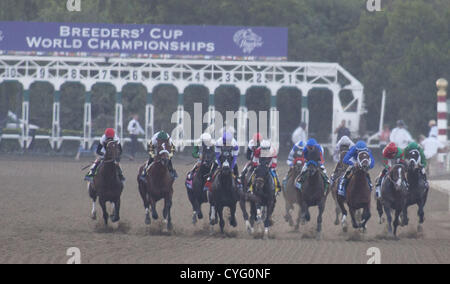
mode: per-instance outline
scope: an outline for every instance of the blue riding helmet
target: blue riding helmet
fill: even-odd
[[[316,146],[318,144],[316,140],[313,138],[312,138],[308,140],[306,146],[313,147],[311,146]]]
[[[355,148],[359,151],[363,151],[368,150],[368,148],[365,142],[363,141],[358,141],[355,146],[357,147]]]
[[[232,134],[228,132],[224,132],[223,135],[223,144],[226,145],[227,145],[232,142],[233,138]]]

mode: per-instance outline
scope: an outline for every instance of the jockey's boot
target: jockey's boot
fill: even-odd
[[[381,196],[381,187],[385,176],[388,170],[387,169],[383,169],[382,173],[380,175],[377,179],[377,182],[375,186],[376,196],[378,198],[382,197]]]
[[[352,168],[349,168],[341,179],[338,186],[338,195],[345,197],[346,195],[346,189],[352,172]]]
[[[120,166],[121,165],[117,165],[118,170],[118,174],[119,178],[121,181],[122,182],[124,182],[126,179],[123,174],[123,172]]]
[[[86,175],[84,179],[86,181],[92,182],[96,172],[96,170],[100,161],[98,160],[96,160],[93,165],[92,165],[90,170]]]
[[[275,170],[276,169],[274,169],[270,171],[274,181],[275,187],[275,194],[278,195],[281,190],[281,187],[278,176]]]
[[[153,162],[153,158],[150,157],[145,166],[142,172],[139,177],[139,180],[143,182],[146,182],[146,178],[148,169],[149,167]]]
[[[341,197],[345,197],[346,195],[346,189],[348,182],[348,177],[346,176],[344,176],[340,181],[338,189],[338,195],[343,196]]]
[[[370,174],[368,172],[367,174],[367,178],[369,186],[371,191],[373,190],[373,185]]]
[[[172,162],[172,160],[169,160],[168,167],[169,171],[171,175],[174,180],[179,177],[178,176],[178,175],[176,171],[173,167]]]
[[[296,180],[295,185],[298,190],[301,190],[302,189],[302,185],[304,182],[306,170],[308,168],[304,167],[298,178]]]
[[[199,167],[199,162],[198,162],[196,163],[195,163],[194,167],[188,172],[187,176],[187,180],[192,181],[192,180],[194,177],[194,175],[196,171]]]

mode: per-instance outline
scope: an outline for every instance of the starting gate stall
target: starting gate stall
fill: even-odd
[[[154,131],[154,117],[155,109],[152,102],[152,92],[159,84],[172,85],[178,90],[177,125],[182,131],[184,122],[184,90],[191,85],[203,85],[210,91],[208,112],[209,124],[214,124],[215,108],[214,104],[215,90],[222,85],[235,85],[241,93],[238,124],[245,126],[247,109],[245,97],[248,89],[255,86],[266,87],[271,92],[270,119],[270,139],[277,144],[279,125],[277,107],[277,94],[280,89],[286,87],[297,88],[301,93],[302,111],[300,119],[309,124],[308,93],[315,88],[329,89],[333,95],[333,130],[343,119],[358,122],[351,125],[351,132],[359,131],[360,116],[364,113],[363,104],[363,85],[348,72],[337,63],[291,62],[268,62],[193,60],[119,58],[20,56],[0,55],[0,82],[16,81],[23,85],[22,119],[21,135],[4,135],[2,139],[17,139],[24,148],[28,147],[31,141],[29,133],[29,88],[34,81],[47,81],[54,86],[52,130],[50,136],[36,136],[35,139],[48,140],[53,149],[59,149],[64,141],[80,141],[84,148],[90,148],[97,137],[92,137],[91,91],[95,83],[111,83],[116,89],[115,116],[115,128],[120,138],[124,138],[123,123],[122,88],[129,83],[139,83],[147,88],[145,127],[145,140],[150,139]],[[83,84],[86,88],[83,122],[83,136],[62,136],[60,124],[60,87],[67,82],[77,82]],[[353,100],[345,105],[341,102],[339,94],[344,90],[352,91]],[[246,137],[246,127],[239,127],[237,137]],[[336,144],[336,135],[333,134],[332,145]],[[184,143],[193,140],[188,137]],[[130,141],[126,137],[124,141]]]

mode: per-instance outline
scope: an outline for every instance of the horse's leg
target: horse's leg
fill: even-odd
[[[164,222],[167,224],[167,230],[170,231],[173,229],[172,221],[171,218],[171,214],[172,200],[171,196],[167,196],[164,200],[165,203],[163,211]]]
[[[253,228],[255,224],[257,212],[256,205],[254,201],[250,201],[250,227],[247,227],[249,231],[250,234],[253,234],[254,230],[254,228]]]
[[[153,197],[149,194],[148,193],[148,198],[150,205],[152,213],[152,217],[155,221],[156,220],[159,218],[158,214],[156,210],[156,202]]]
[[[342,213],[342,218],[341,222],[342,228],[344,232],[347,232],[348,228],[347,221],[348,212],[345,207],[345,199],[343,196],[337,195],[337,201],[340,209]]]
[[[217,212],[219,216],[220,222],[219,220],[220,229],[222,234],[224,233],[224,229],[225,223],[223,216],[223,208],[222,206],[218,206],[217,208]]]
[[[103,217],[105,225],[105,226],[108,225],[108,221],[109,217],[106,206],[106,201],[102,198],[100,198],[99,201],[101,207],[103,212]]]
[[[340,221],[340,214],[342,214],[342,210],[340,209],[340,205],[339,205],[335,192],[334,194],[334,191],[332,195],[335,203],[335,210],[336,216],[335,223],[334,223],[336,226],[339,225]]]
[[[269,229],[272,225],[272,223],[271,218],[274,211],[275,205],[275,200],[271,200],[267,206],[266,218],[264,224],[264,238],[267,239],[269,235]]]
[[[146,191],[145,185],[143,185],[141,181],[138,181],[139,192],[142,200],[143,201],[143,205],[145,209],[145,224],[150,226],[151,222],[149,210],[149,206],[148,195]]]
[[[246,203],[244,195],[243,197],[242,195],[239,201],[239,204],[242,212],[244,221],[247,223],[248,223],[249,216],[247,211],[246,208]]]
[[[401,214],[401,218],[402,216],[401,221],[402,221],[401,224],[402,228],[403,226],[407,226],[409,224],[408,211],[408,206],[405,204],[402,209]]]
[[[234,205],[230,206],[230,215],[231,213],[230,220],[229,219],[230,223],[230,224],[232,227],[236,227],[237,225],[236,214],[237,204],[232,204]]]
[[[317,227],[317,233],[316,238],[317,240],[321,240],[322,238],[322,229],[323,215],[325,208],[326,197],[320,203],[318,207]]]
[[[358,229],[359,228],[359,224],[357,223],[356,214],[356,209],[355,209],[351,207],[349,209],[352,221],[352,225],[354,229]]]
[[[211,193],[208,193],[210,206],[210,215],[209,213],[210,225],[212,226],[216,224],[217,224],[217,215],[215,203],[213,200],[213,197]]]
[[[195,225],[197,222],[197,220],[199,212],[199,202],[196,197],[193,191],[195,189],[187,189],[187,192],[189,200],[192,206],[193,212],[192,219],[192,223]]]
[[[94,188],[93,187],[93,186],[89,181],[88,186],[88,190],[90,198],[93,200],[92,204],[91,217],[94,221],[95,220],[97,219],[96,208],[97,194]]]
[[[402,211],[403,210],[395,210],[394,228],[394,236],[397,237],[397,230],[400,223],[399,218]]]
[[[380,198],[377,198],[376,202],[377,206],[377,209],[379,217],[379,224],[382,224],[384,221],[382,217],[383,215],[383,206],[381,201]]]
[[[364,209],[362,215],[362,222],[360,226],[364,233],[366,230],[366,225],[369,220],[371,217],[370,206],[370,202]]]
[[[386,214],[387,218],[388,231],[389,235],[391,235],[393,234],[392,225],[392,215],[390,206],[389,206],[386,204],[384,204],[384,210]]]
[[[114,223],[118,222],[120,219],[120,208],[121,202],[119,197],[114,203],[114,215],[112,216],[111,221]]]
[[[291,212],[293,212],[294,208],[292,201],[291,203],[286,197],[285,200],[285,205],[286,215],[284,217],[285,220],[291,227],[294,226],[294,222],[292,217]]]

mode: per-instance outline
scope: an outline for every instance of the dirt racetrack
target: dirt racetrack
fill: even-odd
[[[88,160],[77,162],[67,158],[0,156],[0,263],[66,263],[69,258],[66,254],[67,248],[76,247],[80,249],[82,263],[235,263],[249,264],[270,263],[353,263],[360,264],[368,262],[367,250],[374,246],[381,250],[381,263],[450,263],[450,229],[449,196],[432,189],[425,211],[426,217],[423,235],[416,232],[416,207],[410,209],[410,227],[400,228],[400,240],[385,239],[385,225],[379,225],[376,210],[372,209],[372,218],[369,222],[368,231],[364,236],[350,229],[348,234],[343,234],[340,227],[334,225],[334,202],[329,196],[323,224],[324,230],[323,240],[317,242],[311,233],[315,227],[316,208],[312,210],[313,222],[301,228],[301,232],[293,232],[283,219],[284,209],[283,197],[279,197],[274,216],[275,223],[269,240],[254,239],[246,233],[240,209],[238,209],[238,228],[226,227],[227,233],[224,237],[218,233],[210,234],[206,221],[202,221],[195,228],[191,223],[192,209],[188,201],[184,184],[184,175],[191,166],[185,166],[191,160],[179,158],[173,162],[181,178],[176,181],[173,209],[174,232],[170,235],[161,234],[158,222],[153,222],[149,229],[144,223],[144,210],[137,189],[136,172],[140,163],[124,161],[123,166],[127,180],[122,199],[121,221],[118,229],[105,229],[100,221],[91,221],[89,217],[91,203],[80,170],[81,166],[87,164]],[[284,176],[287,170],[283,165],[279,170],[280,177]],[[161,213],[161,203],[157,211]],[[204,204],[204,214],[208,209]]]

